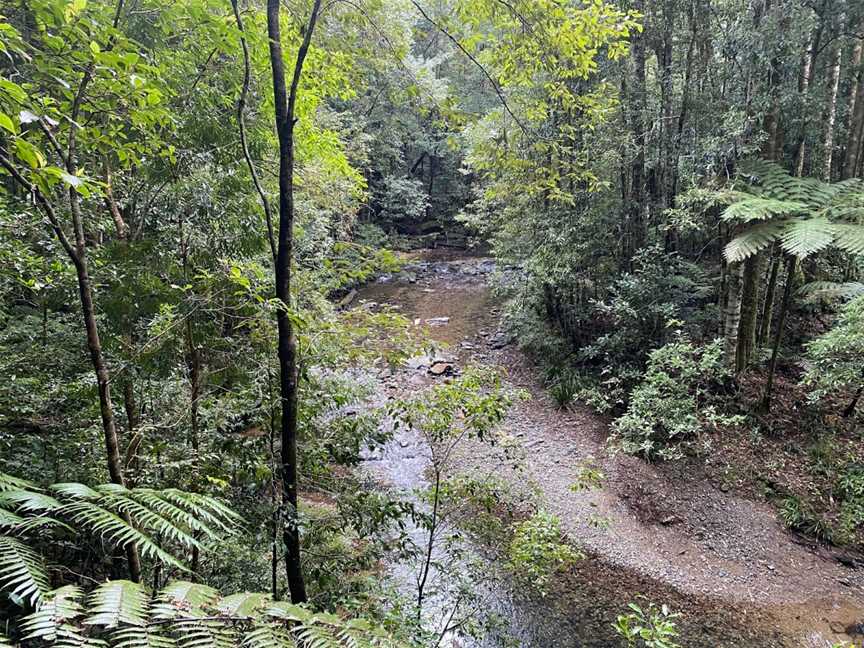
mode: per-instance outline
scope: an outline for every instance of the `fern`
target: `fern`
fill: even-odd
[[[726,192],[732,201],[723,214],[724,220],[741,223],[746,226],[746,230],[728,243],[724,253],[729,262],[739,262],[755,254],[777,241],[784,252],[799,258],[805,258],[833,246],[852,254],[864,256],[864,182],[853,180],[830,184],[811,178],[796,178],[774,163],[758,160],[743,164],[739,177],[747,183],[744,191]]]
[[[402,645],[384,630],[363,619],[345,619],[333,614],[319,613],[285,602],[271,602],[265,593],[240,593],[221,598],[217,591],[205,585],[183,582],[170,583],[153,598],[142,585],[126,581],[109,581],[97,587],[87,598],[87,606],[81,605],[85,595],[78,587],[68,586],[47,594],[38,610],[22,619],[16,630],[21,646],[51,646],[55,648],[85,648],[89,646],[105,648],[254,648],[398,648]]]
[[[123,580],[108,582],[99,586],[91,595],[90,600],[91,612],[85,623],[89,625],[97,625],[113,628],[121,624],[144,627],[149,607],[149,597],[141,584]]]
[[[191,548],[201,548],[204,542],[216,540],[238,528],[240,517],[215,498],[176,490],[129,489],[111,484],[94,487],[76,483],[62,483],[51,485],[46,492],[26,481],[0,472],[0,589],[36,607],[48,589],[46,566],[28,536],[50,542],[51,530],[87,531],[121,546],[135,545],[143,556],[185,570],[181,562],[162,544],[177,545],[185,551]]]
[[[817,282],[812,282],[804,285],[797,291],[808,301],[813,301],[821,299],[830,300],[837,299],[846,300],[854,298],[864,294],[864,283],[858,282],[849,282],[841,283],[822,281]]]
[[[42,557],[35,551],[19,539],[6,536],[0,536],[0,590],[7,591],[14,596],[35,605],[49,589],[47,572]]]

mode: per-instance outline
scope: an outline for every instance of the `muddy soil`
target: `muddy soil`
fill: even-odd
[[[500,311],[486,282],[492,265],[484,259],[424,260],[421,255],[402,273],[361,291],[359,300],[395,304],[445,350],[441,351],[458,367],[474,362],[502,367],[512,385],[527,390],[532,398],[514,405],[503,427],[522,449],[523,461],[520,471],[502,457],[465,445],[461,453],[463,470],[494,472],[497,478],[510,481],[517,496],[534,497],[538,504],[559,516],[566,534],[588,557],[556,584],[555,590],[544,601],[514,594],[517,608],[524,609],[536,628],[522,635],[520,646],[613,646],[608,626],[626,601],[641,593],[683,612],[681,627],[689,637],[684,646],[823,647],[839,641],[862,641],[858,632],[864,619],[864,572],[843,566],[824,552],[802,544],[779,524],[770,506],[711,485],[698,470],[685,471],[607,452],[608,422],[583,407],[558,411],[542,388],[537,370],[499,329]],[[606,474],[601,489],[576,492],[571,489],[585,463],[592,462]],[[412,369],[405,370],[419,390],[430,378],[411,375]]]

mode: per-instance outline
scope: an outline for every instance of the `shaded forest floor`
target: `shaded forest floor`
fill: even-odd
[[[624,454],[611,455],[607,450],[608,422],[582,406],[559,411],[545,392],[536,369],[514,345],[505,344],[498,328],[499,309],[485,283],[483,260],[421,259],[405,272],[361,292],[362,299],[396,304],[416,322],[435,321],[428,329],[431,338],[445,347],[443,353],[459,367],[473,362],[502,367],[512,385],[527,390],[532,398],[515,403],[503,426],[520,456],[519,467],[500,449],[463,445],[460,469],[494,475],[512,485],[514,499],[529,500],[559,516],[565,534],[588,555],[556,584],[553,605],[585,624],[585,612],[576,613],[572,607],[598,599],[623,605],[640,593],[685,613],[682,626],[688,634],[686,646],[825,646],[827,642],[856,639],[864,621],[864,581],[861,570],[838,560],[825,546],[803,540],[781,526],[774,508],[758,498],[753,480],[729,469],[753,464],[736,463],[735,452],[757,450],[737,443],[712,463],[696,460],[654,465]],[[598,468],[604,475],[601,488],[573,491],[585,467]],[[596,609],[597,628],[607,628],[615,610]]]

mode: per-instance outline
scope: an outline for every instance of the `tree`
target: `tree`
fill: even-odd
[[[769,409],[774,376],[786,318],[791,304],[798,261],[833,246],[853,255],[864,255],[864,226],[861,219],[864,202],[864,185],[858,180],[829,184],[810,178],[796,178],[772,162],[758,161],[744,167],[743,176],[750,180],[746,191],[728,194],[732,201],[723,214],[724,220],[743,223],[746,229],[727,244],[724,253],[729,263],[736,263],[752,257],[775,243],[787,258],[787,270],[783,299],[772,350],[762,408]]]
[[[0,97],[0,122],[12,144],[0,157],[0,164],[27,198],[32,196],[75,270],[87,345],[97,384],[107,466],[112,483],[122,486],[125,481],[111,391],[111,378],[100,335],[89,258],[86,218],[81,200],[101,191],[97,182],[80,172],[82,161],[112,155],[131,160],[159,146],[158,127],[166,115],[162,109],[158,75],[150,74],[152,82],[144,82],[143,75],[154,71],[140,59],[134,44],[118,29],[125,6],[121,0],[112,8],[105,5],[82,14],[85,5],[71,5],[67,11],[59,14],[44,6],[34,6],[32,20],[51,26],[55,33],[26,42],[12,25],[3,24],[4,49],[16,55],[29,68],[30,80],[22,85],[4,77]],[[142,568],[135,545],[126,545],[131,580],[139,580]],[[82,129],[81,124],[93,120],[101,126],[97,129]],[[110,184],[106,184],[105,198],[113,205]],[[73,86],[57,77],[61,73],[74,82]],[[115,103],[106,97],[123,96],[124,101]],[[68,211],[71,228],[61,220]],[[71,44],[71,55],[67,54],[61,45]],[[131,107],[146,106],[142,111]]]
[[[267,19],[275,110],[276,126],[279,142],[279,220],[275,268],[276,297],[282,302],[277,312],[280,385],[282,407],[281,424],[281,475],[284,501],[290,510],[284,533],[286,549],[286,567],[292,600],[296,603],[305,602],[306,595],[301,562],[299,528],[297,514],[297,406],[298,398],[297,341],[292,320],[291,267],[293,260],[293,233],[295,214],[294,191],[294,133],[296,121],[296,107],[304,65],[309,49],[321,6],[321,0],[314,0],[302,33],[302,41],[296,55],[290,87],[286,92],[285,70],[282,49],[279,0],[267,0]]]

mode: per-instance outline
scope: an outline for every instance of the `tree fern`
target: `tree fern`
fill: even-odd
[[[864,294],[864,283],[858,282],[848,282],[840,283],[834,282],[820,281],[818,282],[812,282],[804,285],[798,291],[805,299],[810,301],[822,299],[828,300],[837,299],[845,300],[854,298]]]
[[[51,530],[58,528],[92,533],[121,547],[131,544],[137,547],[141,555],[178,568],[185,569],[169,547],[176,546],[185,552],[194,547],[201,548],[203,543],[216,540],[238,528],[239,517],[215,498],[176,490],[128,489],[122,486],[111,484],[94,487],[76,483],[58,483],[44,490],[24,480],[0,472],[0,589],[36,607],[49,587],[45,564],[35,547],[37,543],[51,542]]]
[[[47,571],[42,557],[35,551],[19,539],[7,536],[0,536],[0,591],[5,591],[17,598],[35,605],[49,589]]]
[[[864,183],[854,180],[831,184],[812,178],[792,177],[776,163],[758,160],[744,164],[740,176],[745,182],[744,191],[726,192],[732,201],[723,214],[723,220],[744,224],[745,230],[729,242],[724,252],[728,262],[740,262],[777,241],[784,252],[798,258],[804,258],[822,251],[832,246],[853,254],[864,255]]]

